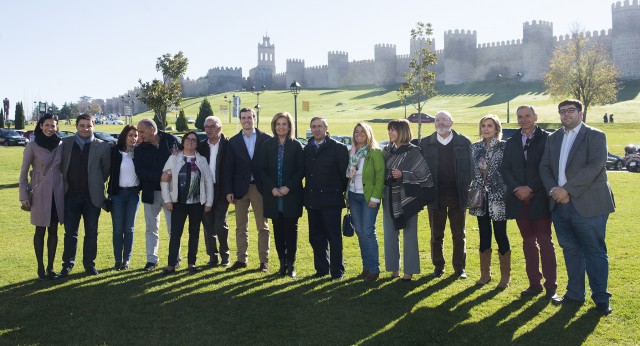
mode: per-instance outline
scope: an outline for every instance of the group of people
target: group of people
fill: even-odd
[[[500,271],[499,290],[509,287],[511,276],[511,249],[507,232],[507,219],[515,219],[521,234],[529,287],[520,293],[527,298],[546,292],[546,297],[556,304],[581,304],[585,299],[585,271],[598,312],[609,315],[608,260],[605,239],[607,215],[614,211],[613,195],[606,176],[606,137],[602,132],[583,123],[582,103],[568,99],[557,105],[563,127],[550,134],[536,125],[537,115],[532,106],[524,105],[516,110],[520,131],[505,141],[501,138],[501,122],[496,115],[488,115],[479,120],[479,141],[472,144],[467,137],[453,130],[453,116],[444,110],[435,116],[435,132],[419,141],[413,139],[409,122],[401,118],[387,124],[389,143],[381,150],[368,123],[358,122],[353,129],[353,146],[349,149],[329,136],[327,119],[315,116],[309,123],[312,135],[305,147],[292,136],[295,131],[290,113],[277,113],[271,122],[272,137],[254,127],[256,115],[251,108],[240,109],[241,132],[230,138],[224,136],[220,119],[211,115],[204,122],[207,139],[199,143],[196,132],[185,133],[179,145],[175,137],[160,130],[150,118],[124,127],[115,147],[94,138],[92,117],[81,114],[76,121],[77,135],[60,140],[56,133],[57,117],[46,113],[35,127],[36,140],[26,146],[20,179],[20,201],[25,209],[31,208],[31,223],[36,226],[34,242],[40,280],[65,278],[74,267],[80,217],[84,219],[83,267],[89,275],[98,275],[95,265],[98,219],[104,199],[104,185],[108,180],[108,198],[113,224],[114,270],[129,269],[135,221],[141,195],[144,208],[147,262],[143,270],[153,271],[159,263],[158,254],[160,211],[164,211],[169,237],[169,253],[163,275],[175,273],[181,262],[180,239],[188,218],[188,270],[195,273],[200,227],[202,223],[209,266],[226,265],[228,272],[248,267],[249,211],[252,207],[258,235],[259,270],[269,272],[270,231],[267,219],[271,219],[279,262],[278,275],[295,277],[298,221],[306,207],[316,278],[327,276],[339,281],[345,276],[341,227],[343,208],[348,207],[358,239],[363,268],[358,278],[368,282],[379,279],[380,267],[376,220],[382,205],[385,270],[400,279],[409,282],[420,272],[418,234],[418,213],[427,206],[431,233],[430,250],[434,278],[445,273],[444,236],[448,218],[453,242],[452,266],[455,277],[466,279],[466,211],[477,217],[479,229],[480,287],[491,282],[492,236],[496,239]],[[568,277],[566,295],[557,295],[556,258],[551,229],[552,222],[564,254]],[[235,205],[236,231],[236,261],[230,264],[227,217],[229,205]],[[62,272],[53,272],[59,222],[66,226]],[[481,189],[482,202],[469,205],[470,190]],[[43,264],[44,236],[49,229],[47,269]],[[400,254],[400,230],[403,234],[402,261]]]

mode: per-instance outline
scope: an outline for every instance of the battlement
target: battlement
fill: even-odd
[[[312,70],[316,70],[327,69],[328,67],[328,65],[319,65],[315,66],[308,67],[305,69]]]
[[[541,20],[537,21],[538,20],[533,20],[531,23],[529,22],[528,21],[523,24],[523,28],[533,27],[537,26],[538,27],[542,27],[553,28],[553,23],[549,21],[545,21]]]
[[[359,65],[372,64],[376,62],[372,59],[367,59],[363,60],[355,61],[355,60],[350,62],[350,64],[357,65]]]
[[[209,70],[210,72],[215,71],[215,72],[222,71],[240,71],[240,73],[242,69],[238,67],[214,67]]]
[[[285,77],[286,76],[286,72],[281,72],[283,73],[277,73],[273,76],[277,78],[281,77]]]
[[[457,29],[453,30],[449,30],[444,32],[445,39],[449,36],[456,36],[460,37],[469,36],[473,36],[473,37],[477,36],[477,32],[476,30],[470,31],[472,30],[466,30],[466,32],[463,28],[462,30]]]
[[[376,49],[386,48],[390,48],[395,50],[396,49],[396,45],[394,44],[375,44],[374,47]]]
[[[292,63],[304,63],[304,59],[286,59],[286,62],[287,64]]]
[[[596,30],[592,32],[591,31],[587,31],[585,34],[585,36],[589,38],[592,37],[605,37],[611,35],[611,29],[610,29],[607,31],[603,30],[599,31]]]
[[[479,44],[478,43],[477,48],[487,48],[494,47],[509,46],[513,46],[520,45],[522,40],[518,39],[517,40],[493,42],[489,43],[485,43]]]
[[[403,54],[401,55],[397,55],[396,58],[399,59],[409,59],[409,55],[407,54]]]
[[[327,53],[329,54],[327,55],[332,56],[343,56],[348,57],[348,53],[343,51],[331,51]]]
[[[590,31],[584,32],[585,37],[592,38],[590,37],[599,38],[607,37],[612,35],[612,29],[604,30],[605,29],[598,31],[597,30],[592,32]],[[576,38],[576,34],[564,34],[566,35],[562,35],[554,36],[554,41],[557,42],[562,42],[569,41]]]
[[[633,0],[631,3],[629,0],[625,0],[624,3],[620,1],[616,1],[618,2],[611,4],[612,10],[613,14],[614,13],[618,11],[622,11],[630,9],[640,9],[640,7],[639,0]]]

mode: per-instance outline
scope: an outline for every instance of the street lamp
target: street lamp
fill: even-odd
[[[228,104],[228,113],[229,123],[231,124],[232,111],[231,106],[233,98],[228,98],[226,94],[224,97],[225,102],[229,103]]]
[[[266,92],[266,86],[264,85],[262,85],[261,90],[256,90],[255,86],[254,85],[251,89],[251,93],[255,94],[257,97],[257,103],[255,107],[254,108],[256,109],[257,113],[257,118],[256,127],[259,127],[260,109],[259,98],[262,93]]]
[[[291,84],[290,87],[290,92],[293,94],[294,98],[294,119],[295,125],[294,123],[295,129],[295,137],[297,140],[298,136],[298,131],[297,110],[297,97],[301,90],[301,84],[294,80]]]
[[[128,124],[132,124],[132,118],[134,111],[134,98],[132,98],[130,94],[127,94],[125,99],[125,96],[121,96],[122,101],[126,103],[130,108],[130,112],[127,112],[127,108],[124,108],[124,112],[125,120],[128,119]]]
[[[515,82],[517,83],[518,82],[523,78],[523,74],[521,72],[517,72],[513,78],[510,78],[502,76],[502,74],[498,74],[496,77],[498,81],[505,82],[509,86]],[[507,123],[511,122],[510,121],[510,96],[507,100]],[[510,90],[508,91],[511,91],[511,87]]]

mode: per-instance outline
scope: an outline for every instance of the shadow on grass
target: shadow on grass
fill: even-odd
[[[227,272],[221,267],[189,274],[184,269],[169,277],[160,276],[158,271],[150,273],[139,270],[121,271],[105,270],[99,277],[88,277],[83,273],[72,273],[66,280],[58,282],[25,281],[3,287],[0,293],[0,344],[196,344],[208,343],[225,344],[369,344],[484,343],[492,340],[498,343],[508,343],[513,340],[515,332],[548,306],[544,300],[537,301],[523,309],[528,301],[516,299],[492,311],[478,321],[474,310],[497,298],[501,291],[475,287],[472,282],[459,281],[453,275],[439,280],[424,275],[409,283],[384,277],[370,284],[351,278],[339,281],[303,276],[294,279],[250,270]],[[566,344],[579,344],[597,325],[598,319],[588,313],[566,327],[571,333],[558,334],[576,314],[560,308],[551,318],[516,339],[519,343],[534,343],[561,335]],[[450,296],[443,300],[432,296],[451,291]]]

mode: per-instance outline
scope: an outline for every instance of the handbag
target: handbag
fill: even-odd
[[[342,225],[342,231],[344,236],[346,237],[350,237],[354,236],[355,232],[355,230],[352,221],[352,217],[349,211],[344,215]]]
[[[482,208],[484,205],[484,201],[485,197],[484,193],[483,188],[471,188],[468,190],[468,194],[467,207],[469,209]]]
[[[110,194],[108,197],[104,199],[102,206],[102,208],[105,212],[109,213],[111,211],[112,207],[112,200]]]
[[[33,189],[32,189],[30,184],[27,184],[26,190],[27,192],[29,205],[21,205],[21,209],[25,211],[31,211],[31,207],[33,200]]]

